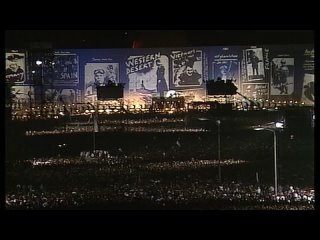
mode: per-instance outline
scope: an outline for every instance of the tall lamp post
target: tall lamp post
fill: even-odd
[[[274,137],[274,186],[275,196],[279,195],[278,194],[278,181],[277,164],[277,133],[276,129],[279,128],[283,128],[283,123],[277,122],[276,124],[276,128],[260,127],[255,128],[253,129],[259,131],[263,130],[272,132]]]
[[[221,181],[221,153],[220,138],[220,127],[221,121],[219,120],[217,120],[216,123],[218,127],[218,177],[220,183]]]
[[[95,136],[96,138],[95,133],[98,132],[99,132],[97,118],[98,118],[96,109],[94,105],[92,103],[88,102],[86,103],[93,107],[93,110],[90,110],[94,112],[91,112],[91,113],[93,120],[93,154],[95,151],[95,147],[96,149],[95,143],[96,141]]]
[[[40,96],[40,114],[42,119],[43,113],[43,100],[44,98],[43,93],[44,95],[43,90],[43,83],[44,85],[43,80],[44,76],[43,76],[44,74],[43,69],[44,65],[43,67],[44,62],[43,61],[43,57],[41,57],[41,60],[36,60],[36,65],[39,67],[37,68],[41,67],[40,80],[38,83],[40,86],[40,91],[41,89]]]

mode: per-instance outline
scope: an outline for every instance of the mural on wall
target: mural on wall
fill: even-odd
[[[314,105],[314,100],[315,102],[314,95],[314,50],[313,48],[311,49],[305,49],[304,52],[304,61],[303,66],[304,74],[302,91],[301,96],[301,101],[306,103],[304,104],[309,105]]]
[[[232,80],[233,84],[237,87],[238,91],[240,91],[241,73],[240,69],[241,65],[241,60],[240,56],[241,52],[241,49],[239,48],[219,47],[221,48],[213,48],[211,51],[213,58],[211,56],[211,63],[212,71],[211,69],[212,76],[211,74],[211,79],[215,80],[221,80],[226,81],[228,78],[228,80]]]
[[[52,62],[46,63],[45,70],[50,71],[50,75],[48,72],[48,77],[43,76],[43,83],[46,85],[75,85],[79,83],[79,59],[78,55],[71,53],[55,53]]]
[[[45,101],[49,103],[71,104],[78,102],[77,101],[77,91],[74,89],[65,88],[59,89],[56,88],[52,89],[51,88],[45,90]]]
[[[200,87],[203,82],[203,72],[202,65],[203,67],[202,58],[202,50],[191,49],[193,50],[179,51],[172,51],[170,55],[172,64],[172,73],[173,79],[172,84],[173,88],[180,88]]]
[[[32,66],[25,65],[26,56],[31,56],[28,52],[20,51],[6,51],[6,82],[11,82],[15,85],[34,85],[36,103],[41,103],[40,98],[44,97],[49,101],[59,101],[59,96],[63,95],[60,99],[66,102],[72,102],[70,99],[74,93],[77,102],[92,102],[97,100],[96,91],[96,85],[106,85],[110,83],[124,83],[124,100],[128,102],[135,102],[139,105],[150,104],[153,97],[166,96],[169,90],[174,90],[180,96],[197,101],[206,99],[206,88],[205,81],[209,79],[232,79],[241,94],[251,98],[273,99],[277,101],[292,100],[304,101],[307,105],[314,104],[314,45],[266,45],[264,46],[227,46],[221,47],[216,46],[196,48],[129,49],[60,49],[55,51],[54,56],[47,64],[51,63],[51,72],[43,71],[43,86],[40,86],[39,77],[31,74]],[[21,89],[27,98],[29,89]],[[34,67],[36,71],[41,70],[38,65]]]
[[[301,101],[304,102],[305,102],[306,105],[313,105],[315,100],[314,97],[314,74],[305,74],[304,76],[304,80],[303,84],[302,93]]]
[[[147,103],[151,103],[153,96],[163,96],[169,89],[169,75],[168,71],[169,67],[168,57],[165,55],[163,55],[159,52],[152,54],[148,54],[136,56],[129,56],[125,63],[126,67],[126,72],[129,84],[128,90],[129,92],[129,97],[137,100],[138,101],[142,99]]]
[[[283,58],[273,58],[271,64],[271,95],[290,95],[293,93],[294,89],[294,58],[289,58],[285,57]]]
[[[13,108],[30,107],[30,103],[32,106],[34,103],[35,97],[34,88],[33,86],[21,85],[16,85],[12,87],[13,100],[12,98],[13,106]]]
[[[245,52],[246,53],[245,55],[246,59],[245,60],[246,64],[247,78],[248,81],[252,81],[263,80],[265,76],[264,69],[264,65],[262,48],[256,48],[252,49],[246,49]]]
[[[243,83],[242,88],[243,95],[253,99],[268,99],[269,93],[269,84],[267,83]]]
[[[96,99],[97,97],[97,91],[96,86],[104,86],[110,84],[115,84],[119,83],[119,63],[86,63],[85,68],[85,76],[84,95],[86,99],[91,100],[91,101]]]
[[[5,54],[6,60],[6,68],[5,73],[6,81],[13,84],[24,84],[26,79],[25,74],[25,53],[11,52]]]

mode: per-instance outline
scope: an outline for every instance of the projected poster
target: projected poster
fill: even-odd
[[[276,57],[278,58],[273,58],[271,62],[271,83],[270,94],[273,95],[290,95],[293,93],[294,89],[294,58],[282,57]]]
[[[153,96],[164,96],[169,89],[169,78],[168,71],[169,67],[168,58],[166,55],[162,55],[159,51],[158,53],[133,56],[129,56],[126,62],[126,73],[128,78],[129,86],[129,95],[130,99],[137,102],[141,101],[150,104]]]
[[[245,58],[247,76],[247,80],[250,81],[254,81],[263,80],[265,76],[264,69],[264,65],[262,48],[256,48],[254,49],[246,49],[245,52]]]
[[[303,84],[302,93],[301,101],[304,102],[305,102],[306,105],[314,105],[314,100],[315,102],[314,95],[314,74],[305,74],[304,76],[304,80]]]
[[[212,79],[217,80],[222,80],[226,81],[227,79],[232,81],[238,89],[239,92],[240,90],[240,67],[239,54],[230,50],[229,48],[225,47],[221,50],[224,51],[219,54],[214,55],[214,56],[212,64]]]
[[[32,104],[33,103],[34,103],[35,96],[34,91],[34,87],[32,86],[21,85],[17,86],[17,85],[12,87],[13,101],[13,106],[14,108],[19,107],[19,108],[24,107],[29,107],[30,105],[30,100]]]
[[[6,81],[11,83],[14,84],[24,84],[26,79],[25,78],[25,54],[23,53],[6,53],[6,72],[5,70]]]
[[[269,84],[267,83],[243,83],[242,86],[242,93],[247,97],[255,99],[268,99],[269,97]]]
[[[215,60],[212,67],[213,69],[213,77],[216,81],[219,77],[222,80],[232,79],[233,80],[239,79],[239,70],[240,64],[239,66],[239,61],[230,59],[226,59],[222,60]]]
[[[305,49],[304,52],[304,65],[303,63],[304,76],[302,89],[301,100],[303,103],[304,101],[306,105],[314,105],[314,49]]]
[[[173,51],[170,55],[172,62],[172,73],[173,79],[172,86],[175,88],[180,88],[200,87],[203,82],[203,72],[202,65],[203,67],[202,58],[202,50],[192,49],[194,50],[177,51]]]
[[[78,102],[77,101],[77,97],[78,93],[79,92],[74,89],[68,88],[58,89],[54,88],[56,89],[46,89],[45,92],[45,101],[49,103],[64,104],[70,104]]]
[[[52,77],[44,77],[42,82],[46,85],[75,85],[79,83],[79,64],[78,55],[74,54],[67,53],[59,54],[55,53],[53,62],[52,66],[45,66],[48,68],[52,68]]]
[[[96,99],[96,93],[97,95],[96,86],[104,86],[108,84],[114,84],[119,83],[119,63],[87,63],[85,66],[85,89],[84,96],[91,99],[92,100]]]

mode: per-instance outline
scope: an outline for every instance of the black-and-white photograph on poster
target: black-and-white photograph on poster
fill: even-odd
[[[213,64],[212,68],[213,70],[213,79],[216,80],[222,80],[226,81],[228,78],[228,80],[232,80],[233,84],[239,89],[240,89],[240,62],[237,60],[217,60],[219,61],[215,61],[211,64]]]
[[[243,94],[247,97],[259,99],[268,99],[269,97],[269,84],[267,83],[243,83],[242,86],[242,90]]]
[[[84,88],[85,94],[83,95],[87,96],[92,95],[96,95],[97,91],[96,90],[96,86],[104,86],[110,84],[115,84],[119,83],[119,63],[87,63],[85,66],[85,90]]]
[[[273,58],[271,64],[271,90],[270,94],[273,95],[290,95],[293,93],[294,89],[294,58]]]
[[[52,103],[65,104],[69,104],[76,103],[77,98],[76,93],[77,92],[73,89],[46,89],[45,94],[45,98],[46,102]]]
[[[79,83],[79,64],[78,55],[74,54],[55,54],[54,58],[53,73],[53,78],[43,78],[44,84],[65,85],[74,85]]]
[[[305,102],[306,105],[314,105],[314,74],[312,74],[306,73],[304,76],[304,82],[303,84],[301,102]]]
[[[183,87],[185,88],[190,87],[195,87],[199,86],[203,83],[202,66],[202,50],[190,50],[185,52],[179,51],[172,51],[171,55],[173,66],[172,68],[173,72],[173,87]]]
[[[34,88],[33,86],[21,85],[16,85],[12,87],[13,100],[12,98],[13,106],[13,108],[20,107],[18,108],[29,106],[34,103],[35,96],[34,92]]]
[[[240,74],[239,70],[240,64],[239,66],[239,61],[233,60],[219,60],[221,61],[217,61],[213,62],[213,79],[217,80],[219,78],[222,80],[232,79],[233,80],[239,80],[240,78],[239,74]]]
[[[6,53],[6,72],[5,70],[6,77],[6,81],[11,83],[18,84],[24,84],[25,82],[25,54],[23,53]]]
[[[163,96],[169,89],[169,75],[168,70],[169,68],[168,57],[159,53],[142,56],[130,56],[126,62],[127,70],[127,75],[129,83],[129,95],[133,97],[139,98],[143,98],[145,102],[150,102],[152,96]],[[149,59],[149,61],[145,61],[142,65],[141,62],[144,59]]]
[[[247,79],[248,81],[252,81],[263,80],[265,75],[264,68],[263,55],[262,48],[257,48],[255,49],[246,49],[246,61]]]

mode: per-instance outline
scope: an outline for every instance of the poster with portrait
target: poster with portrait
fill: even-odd
[[[203,75],[202,50],[191,49],[193,50],[179,51],[174,51],[170,54],[172,62],[172,73],[173,79],[172,86],[177,89],[178,88],[187,88],[200,87],[203,82]]]
[[[45,101],[49,103],[62,104],[69,104],[76,103],[77,101],[77,92],[75,89],[67,88],[59,89],[55,88],[45,89]]]
[[[128,79],[129,85],[129,94],[130,98],[138,100],[150,104],[152,97],[157,96],[163,96],[169,89],[169,72],[168,74],[169,64],[168,57],[159,53],[134,56],[129,56],[126,62],[126,71]]]
[[[30,105],[30,100],[32,104],[33,103],[35,98],[34,89],[34,87],[33,86],[21,85],[16,85],[12,87],[12,88],[13,99],[12,100],[14,104],[14,108],[18,103],[19,107],[29,107]]]
[[[96,86],[104,86],[111,83],[115,84],[119,83],[119,63],[87,63],[85,66],[85,85],[84,94],[85,96],[96,95]]]
[[[5,54],[6,60],[6,72],[5,70],[6,82],[8,82],[14,84],[24,84],[26,79],[25,76],[25,53],[11,52],[12,53],[7,53]]]
[[[217,80],[219,78],[222,80],[232,79],[237,79],[239,80],[240,78],[239,73],[240,75],[239,67],[240,69],[240,65],[239,61],[235,60],[230,60],[224,59],[226,60],[222,60],[214,61],[213,64],[212,68],[213,70],[213,79]]]
[[[246,64],[247,80],[250,81],[256,81],[263,80],[265,76],[264,68],[263,53],[262,48],[256,48],[254,49],[246,49],[245,52],[245,60]]]
[[[47,64],[49,65],[44,66],[46,71],[51,74],[45,74],[49,77],[44,77],[42,82],[46,85],[75,85],[79,83],[79,62],[78,55],[74,54],[67,53],[65,54],[54,54],[54,57],[52,63]]]
[[[271,62],[271,87],[270,94],[273,95],[290,95],[293,93],[294,89],[294,58],[283,57],[279,58],[273,58]]]
[[[306,106],[307,105],[314,105],[314,100],[315,102],[314,95],[314,74],[307,73],[305,74],[304,75],[304,79],[301,98],[301,102],[304,102]]]

